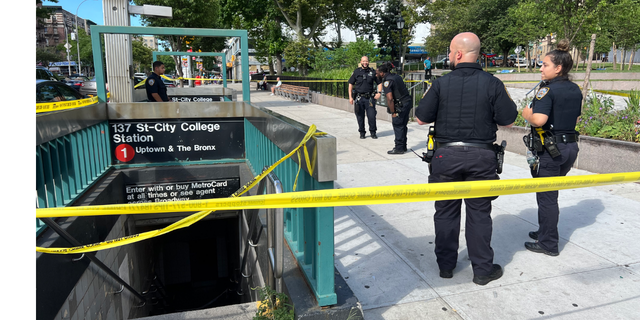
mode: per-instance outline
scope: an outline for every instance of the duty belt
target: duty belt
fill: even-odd
[[[371,97],[371,93],[356,93],[358,97],[359,96],[364,98],[368,98],[367,99]]]
[[[562,134],[560,135],[555,135],[556,139],[556,142],[570,143],[574,142],[578,142],[578,135],[576,134]]]
[[[486,149],[494,151],[494,147],[493,144],[478,143],[458,142],[451,142],[447,143],[436,143],[437,147],[437,148],[452,147],[473,147]]]

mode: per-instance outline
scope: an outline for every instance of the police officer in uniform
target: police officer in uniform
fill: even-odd
[[[557,49],[547,53],[540,69],[543,82],[529,108],[524,108],[522,116],[532,125],[532,132],[527,138],[537,142],[537,147],[533,148],[540,162],[532,164],[532,177],[544,177],[565,176],[570,170],[577,157],[578,151],[578,134],[575,130],[576,122],[581,113],[582,94],[579,87],[568,79],[568,73],[572,69],[573,63],[569,50],[569,43],[566,39],[558,42]],[[558,246],[559,235],[557,226],[559,218],[558,191],[537,192],[539,230],[528,233],[530,237],[537,242],[525,242],[525,248],[534,252],[554,256],[559,255]]]
[[[435,122],[435,131],[436,149],[430,164],[429,183],[499,179],[497,172],[498,161],[493,143],[496,139],[497,126],[511,126],[517,117],[517,107],[510,97],[504,85],[499,79],[484,71],[476,61],[481,47],[479,38],[475,34],[467,32],[456,35],[450,45],[449,61],[452,72],[436,80],[420,102],[415,114],[418,123],[422,125]],[[491,202],[495,197],[464,199],[466,207],[466,219],[465,236],[469,255],[474,273],[473,282],[479,285],[484,285],[501,277],[503,272],[501,266],[493,263],[494,252],[491,246],[492,229]],[[434,218],[435,232],[435,252],[440,271],[440,278],[451,278],[457,263],[462,199],[436,201]]]
[[[376,119],[377,112],[375,107],[377,98],[379,99],[382,89],[380,81],[376,76],[375,70],[369,67],[369,57],[363,56],[360,61],[361,67],[355,70],[348,81],[349,85],[349,103],[353,105],[357,120],[361,139],[365,139],[365,125],[364,123],[365,113],[368,120],[369,130],[373,139],[377,139],[376,130],[377,132]]]
[[[162,80],[161,75],[163,75],[165,71],[165,65],[160,61],[155,61],[153,64],[153,71],[146,80],[145,85],[147,96],[149,102],[160,102],[169,101],[167,94],[166,86]]]
[[[392,125],[394,130],[395,140],[394,139],[395,147],[386,153],[390,154],[404,154],[407,150],[407,125],[412,105],[412,98],[402,78],[396,74],[390,73],[391,67],[388,63],[377,67],[378,75],[382,79],[382,85],[386,99],[388,111],[392,116]]]

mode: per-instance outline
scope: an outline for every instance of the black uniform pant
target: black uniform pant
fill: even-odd
[[[500,179],[496,173],[497,163],[495,151],[474,147],[445,147],[436,150],[431,163],[431,173],[429,177],[429,183],[462,181],[493,180]],[[466,218],[465,235],[469,257],[472,263],[474,275],[489,275],[492,270],[494,253],[491,246],[492,228],[492,221],[491,214],[492,208],[491,201],[498,197],[487,197],[483,198],[464,199],[466,207]],[[435,252],[440,270],[451,270],[456,267],[458,255],[462,199],[453,200],[435,201],[435,208],[434,223],[436,236],[435,241]]]
[[[398,113],[398,116],[392,118],[392,124],[394,132],[395,137],[394,141],[395,145],[393,149],[407,151],[407,134],[408,130],[407,126],[410,114],[411,108],[404,106],[402,112]]]
[[[558,191],[550,191],[536,193],[536,197],[538,206],[538,220],[539,224],[538,237],[538,242],[541,247],[550,252],[558,252],[558,244],[559,238],[558,227],[559,216],[558,195]],[[537,154],[540,158],[539,169],[538,173],[532,172],[532,177],[548,177],[565,176],[570,170],[577,157],[579,150],[577,143],[564,143],[560,142],[557,145],[561,155],[553,159],[546,151]]]
[[[431,79],[432,75],[431,69],[425,69],[425,80],[429,80]]]
[[[376,101],[372,96],[369,98],[361,97],[358,99],[357,97],[354,105],[354,109],[356,116],[358,124],[358,131],[361,133],[365,133],[365,113],[367,118],[370,133],[373,134],[377,132],[376,119],[377,111],[375,107]]]

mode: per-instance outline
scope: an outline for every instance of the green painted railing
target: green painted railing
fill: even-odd
[[[104,121],[95,125],[88,127],[36,146],[36,174],[37,208],[61,207],[70,203],[80,195],[95,181],[111,167],[108,133],[108,122]],[[36,234],[40,233],[45,226],[40,220],[36,219]]]
[[[333,305],[337,303],[334,284],[334,212],[333,206],[328,208],[284,208],[285,238],[297,260],[316,296],[319,306]],[[270,166],[286,154],[272,142],[245,118],[245,144],[247,161],[254,175],[259,174],[264,166]],[[298,171],[298,164],[289,158],[273,170],[280,179],[285,192],[292,192],[295,178]],[[304,170],[300,170],[297,187],[297,191],[333,189],[333,181],[325,182],[318,182]]]

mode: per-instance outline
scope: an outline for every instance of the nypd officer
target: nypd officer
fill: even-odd
[[[392,114],[392,125],[394,130],[395,140],[394,139],[395,147],[386,153],[390,154],[404,154],[407,150],[407,125],[412,105],[412,98],[402,78],[398,75],[389,72],[392,68],[389,63],[385,63],[377,68],[378,75],[382,80],[382,85],[386,99],[389,114]]]
[[[420,102],[415,114],[420,125],[435,122],[435,132],[436,148],[430,167],[429,183],[484,180],[498,180],[496,153],[492,143],[496,140],[497,126],[511,126],[518,115],[516,106],[508,94],[504,85],[499,79],[484,71],[476,62],[481,46],[479,38],[475,34],[467,32],[456,35],[450,45],[449,61],[452,72],[436,80]],[[491,246],[492,229],[491,202],[495,197],[464,199],[466,207],[466,219],[465,236],[474,275],[473,282],[479,285],[484,285],[501,277],[503,272],[502,267],[493,263],[494,252]],[[436,201],[434,218],[435,232],[435,252],[440,271],[440,278],[451,278],[457,263],[462,199]]]
[[[147,96],[149,102],[160,102],[169,101],[167,94],[167,90],[165,85],[161,77],[165,72],[165,68],[164,64],[160,61],[155,61],[152,66],[153,66],[153,71],[145,81],[145,85]]]
[[[377,139],[376,130],[377,132],[376,119],[377,112],[375,107],[376,101],[380,96],[380,92],[382,91],[381,84],[375,74],[375,70],[369,68],[369,57],[363,56],[360,61],[361,67],[355,70],[348,81],[349,85],[349,103],[353,104],[357,120],[361,139],[365,139],[366,132],[364,123],[365,113],[368,120],[369,130],[373,139]],[[376,91],[376,84],[377,86],[377,94]],[[354,106],[354,99],[356,104]]]
[[[576,123],[581,113],[582,94],[578,86],[568,79],[568,74],[573,65],[572,57],[569,53],[569,43],[566,39],[558,42],[557,48],[546,55],[540,70],[543,82],[531,104],[532,108],[525,108],[522,115],[532,126],[531,140],[535,135],[542,136],[539,147],[536,152],[540,162],[532,167],[532,177],[544,177],[565,176],[570,170],[577,156],[579,150],[577,144],[578,134],[575,130]],[[525,248],[536,253],[543,253],[550,256],[555,256],[559,255],[558,246],[559,235],[557,227],[559,218],[558,191],[537,192],[539,230],[528,233],[530,237],[537,242],[525,242]]]

